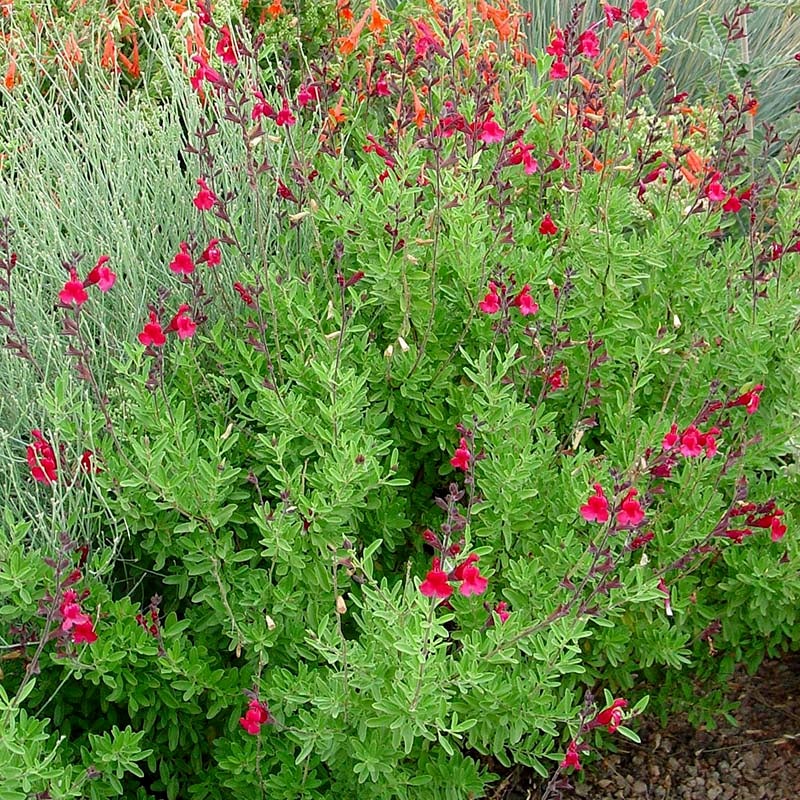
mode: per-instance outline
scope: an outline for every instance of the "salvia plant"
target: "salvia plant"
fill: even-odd
[[[649,705],[664,717],[687,706],[699,722],[732,711],[721,690],[736,664],[754,665],[800,641],[797,537],[798,262],[800,227],[796,186],[799,139],[783,141],[769,125],[758,129],[758,100],[749,86],[708,106],[674,85],[653,104],[647,92],[663,50],[660,18],[645,0],[576,8],[540,51],[527,47],[521,11],[506,3],[380,5],[338,0],[331,29],[306,53],[299,35],[281,45],[245,20],[219,21],[205,1],[183,12],[208,46],[160,67],[173,76],[185,132],[162,145],[178,186],[170,218],[146,230],[153,256],[58,228],[72,247],[58,252],[16,208],[36,146],[25,134],[8,154],[0,231],[0,329],[3,369],[38,388],[7,461],[0,556],[0,798],[478,798],[516,764],[531,768],[541,797],[563,797],[585,764],[621,736],[636,740],[635,719]],[[68,90],[51,90],[52,115],[64,115],[76,158],[92,141]],[[88,231],[108,210],[57,192],[58,203],[78,205]],[[261,21],[295,31],[288,2]],[[78,161],[90,186],[114,172]],[[118,212],[134,228],[150,212],[133,204]],[[748,11],[740,7],[726,22],[733,42]],[[113,82],[105,92],[112,113],[121,96]]]

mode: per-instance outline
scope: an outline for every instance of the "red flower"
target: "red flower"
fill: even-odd
[[[550,69],[549,76],[551,80],[562,80],[568,78],[568,70],[564,61],[560,58],[554,61]]]
[[[425,579],[420,585],[420,592],[425,596],[446,599],[452,594],[453,588],[448,582],[447,575],[441,568],[441,563],[439,557],[434,557],[432,561],[432,567],[428,572]]]
[[[97,284],[100,291],[106,292],[112,288],[116,280],[116,275],[107,265],[110,256],[102,255],[98,260],[96,265],[89,273],[83,284],[84,287]]]
[[[94,463],[95,460],[93,451],[87,449],[82,453],[80,461],[81,468],[87,475],[92,473],[97,474],[101,472],[100,468]]]
[[[278,126],[285,126],[290,127],[296,124],[296,120],[289,107],[287,99],[284,96],[281,109],[277,114],[275,121]]]
[[[59,298],[62,304],[69,306],[80,306],[88,299],[88,295],[84,288],[83,282],[78,277],[76,269],[72,268],[69,272],[69,278],[65,283],[63,288],[59,294]]]
[[[505,132],[494,119],[493,111],[489,111],[482,125],[479,137],[486,144],[498,143],[502,142],[505,136]]]
[[[90,644],[96,641],[98,638],[91,620],[87,619],[86,621],[75,625],[72,630],[72,636],[73,642],[77,644],[84,643]]]
[[[628,701],[624,699],[614,699],[611,706],[598,713],[594,721],[596,724],[607,726],[608,733],[615,733],[621,723],[623,715],[622,709],[628,707]]]
[[[552,40],[545,50],[547,54],[555,56],[557,59],[561,59],[566,53],[566,44],[563,31],[560,29],[555,29]]]
[[[530,154],[535,145],[526,144],[521,141],[517,141],[514,145],[509,155],[507,163],[510,165],[517,165],[523,163],[525,174],[530,175],[535,174],[538,170],[538,160]]]
[[[591,28],[580,34],[579,39],[579,44],[578,48],[579,52],[590,58],[597,58],[600,53],[600,47],[599,40],[596,34]]]
[[[494,611],[498,616],[501,623],[505,623],[510,617],[510,613],[507,609],[508,607],[506,601],[500,601],[495,605]]]
[[[578,770],[583,769],[579,759],[579,752],[577,742],[573,740],[569,743],[564,760],[560,763],[560,767],[564,769],[572,767]]]
[[[239,719],[241,725],[250,735],[256,735],[260,733],[262,725],[269,723],[271,719],[268,707],[261,701],[254,699],[249,702],[247,711],[243,717]]]
[[[182,304],[175,315],[170,322],[166,329],[166,332],[177,332],[179,339],[184,340],[192,337],[196,330],[196,325],[186,313],[190,310],[190,305]]]
[[[783,524],[778,516],[774,516],[771,521],[770,529],[771,535],[771,540],[775,542],[779,541],[785,534],[787,530],[787,526]]]
[[[246,305],[250,306],[254,306],[254,300],[252,296],[239,281],[233,284],[234,290],[238,293],[241,299]]]
[[[192,61],[198,64],[198,68],[190,80],[192,88],[197,92],[201,89],[203,81],[207,81],[213,85],[220,85],[223,81],[221,74],[217,71],[209,66],[206,60],[200,54],[196,54],[191,57]]]
[[[497,292],[497,286],[493,281],[489,281],[489,290],[482,301],[479,304],[479,309],[486,314],[496,314],[500,309],[500,298]]]
[[[512,301],[511,305],[519,308],[520,312],[523,316],[534,315],[539,311],[539,306],[530,295],[530,284],[525,284],[522,289]]]
[[[763,384],[758,384],[751,390],[744,393],[734,400],[727,403],[726,408],[741,406],[745,406],[747,414],[751,415],[757,411],[760,401],[760,394],[765,388]]]
[[[52,447],[44,438],[40,430],[35,429],[30,432],[34,442],[26,448],[26,459],[34,480],[49,485],[57,481],[57,464],[55,454]]]
[[[195,265],[189,253],[188,243],[181,241],[180,248],[180,252],[177,253],[169,265],[170,270],[177,274],[190,275],[195,269]]]
[[[580,514],[588,522],[606,523],[609,519],[609,506],[601,485],[597,482],[594,486],[595,493],[588,498],[587,503],[580,507]]]
[[[619,525],[626,527],[635,527],[641,524],[645,517],[645,513],[640,504],[635,498],[638,493],[635,488],[631,488],[622,502],[619,510],[617,513],[617,521]]]
[[[480,574],[479,568],[475,564],[478,560],[478,556],[473,553],[468,556],[466,560],[455,569],[453,575],[454,579],[462,582],[459,588],[460,593],[465,596],[478,595],[482,594],[486,591],[488,584],[488,580]]]
[[[554,223],[549,213],[546,212],[539,227],[539,233],[543,235],[554,235],[558,233],[558,228]]]
[[[220,57],[225,64],[232,65],[237,65],[238,59],[233,47],[230,32],[227,26],[223,26],[220,31],[221,35],[220,40],[218,41],[215,49],[216,55]]]
[[[391,93],[388,84],[386,73],[384,71],[378,78],[375,84],[374,93],[377,96],[390,96]]]
[[[270,104],[266,101],[262,92],[254,88],[253,94],[256,99],[251,113],[251,117],[254,121],[263,116],[272,119],[276,117],[276,113]]]
[[[607,27],[613,27],[614,23],[623,20],[623,10],[619,7],[604,4],[603,8],[606,20]]]
[[[631,551],[639,549],[654,539],[654,533],[651,531],[646,532],[646,533],[638,535],[632,540],[629,546]]]
[[[647,0],[633,0],[630,10],[630,16],[634,19],[645,20],[649,13],[649,6]]]
[[[149,320],[144,326],[143,330],[138,335],[138,340],[142,345],[147,346],[159,347],[165,344],[166,338],[156,314],[154,311],[150,311]]]
[[[461,437],[459,446],[456,450],[454,455],[451,459],[450,463],[454,468],[462,470],[466,472],[470,466],[472,455],[468,448],[466,439]]]
[[[198,259],[198,263],[207,263],[209,267],[217,267],[221,262],[221,252],[218,246],[221,241],[217,238],[212,238],[201,254]]]
[[[727,199],[723,205],[723,210],[727,213],[736,213],[741,210],[742,205],[740,200],[737,196],[735,190],[731,190]]]
[[[195,207],[201,211],[208,211],[218,202],[218,198],[214,192],[209,188],[205,179],[201,177],[196,182],[200,188],[193,200]]]

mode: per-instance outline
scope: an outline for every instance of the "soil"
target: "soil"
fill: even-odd
[[[765,661],[754,676],[740,672],[731,683],[731,697],[742,704],[734,714],[739,723],[738,727],[723,723],[713,731],[693,728],[684,717],[676,716],[665,729],[652,719],[644,720],[638,730],[642,744],[623,741],[618,753],[609,755],[585,770],[580,783],[562,793],[563,800],[585,799],[592,800],[798,800],[800,796],[800,654],[790,654],[779,660]],[[541,796],[531,776],[519,772],[496,788],[500,791],[491,800],[538,800]]]

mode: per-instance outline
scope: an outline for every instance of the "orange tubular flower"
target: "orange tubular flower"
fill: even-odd
[[[9,61],[4,78],[4,85],[10,92],[20,81],[17,72],[16,54],[10,53],[9,56]]]
[[[373,0],[370,6],[369,15],[368,29],[380,39],[381,36],[386,28],[390,24],[390,20],[382,15],[377,6],[376,0]]]

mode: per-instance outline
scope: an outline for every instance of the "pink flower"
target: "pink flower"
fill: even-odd
[[[466,472],[469,468],[472,456],[468,448],[466,439],[462,437],[459,445],[450,461],[451,464],[454,468],[462,470]]]
[[[252,735],[258,735],[263,725],[271,722],[269,710],[265,703],[253,698],[248,705],[248,709],[243,717],[239,719],[240,725],[244,728],[246,732]]]
[[[667,616],[673,616],[673,611],[671,605],[671,596],[670,591],[663,578],[660,578],[657,589],[665,595],[664,600],[664,605]]]
[[[78,600],[77,593],[72,589],[68,589],[64,594],[59,610],[62,617],[61,630],[68,633],[73,626],[89,622],[90,618],[82,612]]]
[[[554,235],[558,233],[558,229],[551,217],[549,213],[546,212],[539,227],[539,233],[543,235]]]
[[[218,198],[214,192],[209,188],[205,179],[201,177],[196,182],[200,188],[193,200],[195,207],[201,211],[208,211],[218,202]]]
[[[594,721],[596,724],[607,726],[608,733],[615,733],[621,723],[623,715],[623,709],[628,706],[628,701],[624,699],[614,699],[611,706],[598,713]]]
[[[502,142],[505,136],[505,132],[494,119],[493,111],[489,111],[482,125],[479,137],[486,144],[498,143]]]
[[[560,764],[560,768],[565,769],[571,767],[575,768],[577,770],[581,770],[582,766],[579,759],[579,752],[577,742],[573,739],[569,744],[564,759]]]
[[[452,594],[453,588],[448,582],[447,575],[441,568],[441,563],[439,557],[434,557],[432,561],[432,567],[428,572],[425,579],[420,585],[420,592],[425,596],[446,599]]]
[[[296,120],[289,107],[287,99],[284,96],[281,109],[277,114],[275,121],[278,126],[285,126],[290,127],[296,124]]]
[[[32,476],[36,481],[49,485],[57,481],[57,466],[56,457],[52,447],[44,438],[40,430],[34,429],[30,432],[34,440],[32,444],[27,446],[26,453],[26,459]]]
[[[523,316],[534,315],[539,311],[539,306],[530,295],[530,284],[525,284],[522,289],[512,301],[511,305],[519,308],[520,312]]]
[[[506,601],[500,601],[495,605],[494,611],[498,616],[501,623],[505,623],[510,617],[510,612],[507,610],[508,606]]]
[[[459,590],[463,596],[480,595],[486,591],[488,584],[488,580],[480,574],[479,568],[475,564],[478,560],[478,556],[473,553],[468,556],[466,560],[455,569],[453,576],[455,580],[462,581]]]
[[[61,303],[67,306],[81,306],[88,298],[88,293],[85,291],[83,283],[78,277],[76,269],[72,268],[69,272],[69,278],[65,283],[63,288],[58,295]]]
[[[671,426],[670,430],[664,437],[662,445],[664,451],[669,451],[676,445],[680,438],[677,432],[677,426],[674,422]]]
[[[609,519],[609,507],[607,499],[604,494],[601,484],[597,483],[594,486],[595,493],[588,498],[587,503],[580,507],[580,515],[588,522],[596,522],[602,524],[606,523]]]
[[[143,330],[138,335],[138,340],[142,345],[147,346],[159,347],[165,344],[166,338],[156,314],[155,311],[150,311],[149,320],[144,326]]]
[[[549,76],[551,80],[562,80],[568,78],[568,70],[564,61],[559,58],[553,62],[549,72]]]
[[[685,457],[690,458],[699,457],[702,453],[701,433],[694,425],[690,425],[681,435],[679,451]]]
[[[642,20],[646,19],[649,13],[649,6],[647,0],[633,0],[630,9],[630,18]]]
[[[497,286],[493,281],[489,281],[489,290],[482,301],[479,304],[479,309],[486,314],[496,314],[500,309],[500,298],[497,292]]]
[[[645,513],[640,504],[635,498],[638,493],[635,488],[631,488],[622,502],[619,510],[617,513],[617,521],[620,526],[627,527],[635,527],[641,524],[645,517]]]
[[[298,91],[297,100],[298,105],[303,108],[309,103],[313,101],[315,102],[319,100],[319,91],[316,85],[312,83],[308,84],[304,84]]]
[[[727,192],[720,182],[721,175],[717,172],[712,177],[706,189],[706,195],[709,200],[713,202],[723,202],[727,197]]]
[[[600,53],[600,47],[599,40],[596,34],[591,28],[580,34],[578,49],[580,53],[590,58],[597,58]]]
[[[89,273],[82,286],[86,287],[96,284],[101,292],[107,292],[112,288],[116,280],[116,274],[106,265],[110,259],[108,255],[103,255],[98,260],[95,266]]]
[[[169,265],[170,270],[177,274],[190,275],[195,269],[195,265],[189,253],[188,243],[181,241],[180,248],[180,252],[177,253]]]
[[[198,263],[205,263],[210,267],[217,267],[221,262],[221,252],[218,246],[221,241],[217,238],[212,238],[201,254],[198,259]]]
[[[603,8],[606,20],[607,27],[613,27],[614,23],[623,20],[623,10],[619,7],[604,4]]]
[[[179,339],[184,340],[192,337],[196,330],[196,325],[187,314],[190,309],[190,305],[182,304],[166,329],[166,333],[173,332],[177,332]]]
[[[215,48],[216,55],[220,57],[225,64],[232,65],[236,65],[238,61],[231,38],[230,32],[227,26],[223,26],[220,31],[221,36]]]
[[[375,95],[380,97],[382,96],[387,97],[391,94],[387,79],[386,73],[384,71],[378,78],[375,84],[374,91]]]

